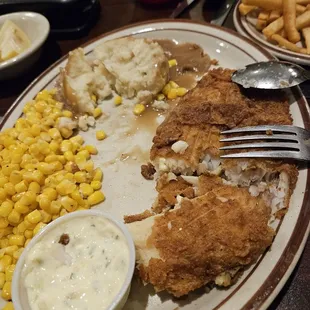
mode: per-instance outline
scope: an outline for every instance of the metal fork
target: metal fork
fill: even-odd
[[[247,143],[229,145],[221,147],[220,150],[231,150],[244,149],[244,150],[261,148],[266,150],[259,151],[241,152],[230,154],[225,154],[221,155],[221,158],[267,158],[288,159],[292,159],[304,161],[310,161],[310,132],[300,127],[283,125],[265,125],[263,126],[258,126],[238,128],[221,132],[222,135],[241,134],[246,134],[221,139],[220,142],[245,142]],[[266,140],[262,142],[250,142],[254,140]]]

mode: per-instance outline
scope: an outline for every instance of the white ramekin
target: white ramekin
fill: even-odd
[[[13,22],[23,30],[29,38],[31,42],[30,47],[17,56],[0,63],[0,80],[10,79],[17,76],[21,74],[31,67],[34,63],[40,56],[40,49],[43,44],[47,38],[50,30],[50,26],[48,20],[42,15],[37,13],[31,12],[17,12],[0,16],[0,29],[5,21],[9,20]]]
[[[126,226],[108,214],[99,210],[94,209],[92,210],[78,211],[68,214],[57,219],[52,222],[45,227],[32,239],[23,252],[18,261],[14,273],[12,283],[12,298],[15,310],[29,310],[31,309],[29,305],[26,291],[21,280],[22,270],[27,256],[32,247],[44,236],[52,230],[58,225],[62,223],[79,217],[94,216],[98,216],[103,217],[109,220],[121,230],[127,242],[129,250],[129,266],[125,280],[121,289],[112,302],[107,310],[117,310],[122,308],[126,302],[129,294],[132,279],[135,266],[135,249],[133,240]]]

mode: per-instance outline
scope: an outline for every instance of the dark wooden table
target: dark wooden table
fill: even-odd
[[[52,63],[73,49],[93,38],[101,34],[106,32],[128,24],[151,19],[168,18],[178,1],[172,1],[164,5],[143,5],[139,1],[129,0],[101,0],[101,7],[100,18],[96,24],[87,35],[75,40],[58,40],[51,35],[45,44],[40,60],[36,66],[24,76],[14,80],[4,82],[0,82],[0,115],[3,115],[17,97],[30,82]],[[303,310],[310,309],[310,239],[308,239],[304,252],[296,268],[288,281],[278,296],[270,307],[270,309],[285,310]],[[181,18],[188,18],[201,21],[210,21],[219,5],[220,0],[209,0],[205,2],[201,1],[182,14]],[[223,26],[234,29],[231,11]],[[307,85],[302,87],[305,94],[309,99],[310,93]]]

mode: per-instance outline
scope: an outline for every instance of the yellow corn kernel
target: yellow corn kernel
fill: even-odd
[[[64,110],[62,113],[63,116],[68,118],[72,118],[73,117],[73,113],[72,112],[68,110]]]
[[[0,187],[3,188],[3,186],[7,183],[8,183],[9,180],[8,177],[7,177],[3,175],[1,175],[0,178]]]
[[[61,140],[62,138],[60,133],[58,129],[56,128],[52,128],[48,130],[48,133],[50,137],[54,140]]]
[[[114,99],[114,104],[117,106],[122,104],[122,97],[120,96],[116,96]]]
[[[18,232],[21,234],[25,232],[27,228],[24,221],[22,221],[17,227]]]
[[[96,147],[92,145],[87,145],[84,147],[89,153],[89,154],[93,155],[97,155],[98,153],[98,151]]]
[[[90,205],[92,206],[97,204],[105,200],[105,198],[104,194],[100,191],[95,191],[94,193],[89,196],[87,200]]]
[[[51,204],[50,209],[50,213],[53,214],[59,214],[60,211],[62,206],[60,201],[52,201]]]
[[[68,214],[67,210],[65,209],[61,209],[60,214],[59,213],[60,217],[65,215]]]
[[[106,133],[102,130],[100,130],[96,132],[96,139],[99,140],[104,140],[106,137]]]
[[[16,192],[15,187],[13,183],[9,182],[10,183],[6,183],[4,186],[4,189],[7,195],[11,195],[11,196],[15,194]]]
[[[6,248],[9,244],[9,243],[8,239],[1,239],[0,242],[0,248],[2,249]],[[8,235],[10,233],[9,231]],[[4,236],[3,234],[2,237]]]
[[[83,183],[87,182],[87,176],[88,176],[86,172],[82,171],[79,171],[75,173],[74,176],[74,180],[78,183]]]
[[[46,196],[42,194],[37,197],[37,201],[39,202],[39,205],[41,209],[47,212],[49,212],[50,208],[49,210],[51,204],[51,200]]]
[[[29,212],[29,207],[21,203],[20,200],[16,202],[14,206],[14,211],[15,209],[18,213],[22,214],[25,214]]]
[[[5,273],[4,272],[0,272],[0,289],[2,289],[4,285],[5,281]]]
[[[72,212],[76,210],[77,206],[77,202],[73,199],[67,196],[61,198],[61,206],[67,210],[68,212]]]
[[[7,217],[13,209],[14,205],[15,204],[11,201],[9,200],[5,200],[7,201],[2,202],[0,206],[0,216],[3,217]]]
[[[162,90],[162,92],[166,97],[171,89],[171,85],[168,83],[167,83]]]
[[[68,195],[73,192],[76,188],[76,185],[71,181],[64,179],[56,186],[56,189],[59,194],[63,196]]]
[[[59,143],[53,140],[53,141],[50,142],[49,146],[52,152],[57,153],[60,148],[60,147]]]
[[[29,182],[36,182],[41,185],[45,184],[44,183],[44,177],[43,173],[38,170],[36,170],[29,172],[25,172],[23,175],[24,180],[28,181]]]
[[[92,172],[94,169],[94,162],[92,160],[88,160],[83,166],[84,169],[88,172]]]
[[[185,95],[187,93],[187,89],[182,87],[178,87],[180,88],[177,88],[177,96],[181,97]]]
[[[29,128],[31,134],[35,137],[39,136],[41,131],[40,125],[36,124],[33,124],[30,129]]]
[[[25,237],[22,235],[13,235],[8,238],[9,240],[9,245],[14,246],[14,245],[19,246],[23,246],[25,241]]]
[[[168,99],[173,99],[177,98],[177,90],[176,88],[172,88],[168,93],[167,95]]]
[[[19,213],[14,209],[13,209],[8,216],[8,221],[13,224],[18,224],[20,221],[20,213]]]
[[[12,154],[11,158],[11,162],[14,163],[19,164],[21,163],[23,154],[21,153],[17,153],[17,152],[13,154]]]
[[[12,256],[6,254],[6,255],[3,256],[0,260],[0,272],[5,272],[5,270],[10,264],[11,266],[12,260]],[[5,249],[7,249],[6,247]]]
[[[78,135],[75,136],[71,138],[70,137],[70,142],[73,144],[77,144],[82,145],[84,142],[84,138],[82,136]]]
[[[83,196],[86,197],[90,196],[94,191],[92,187],[89,184],[85,183],[81,183],[79,189]]]
[[[9,223],[5,218],[0,217],[0,229],[3,228],[4,228],[8,227]]]
[[[90,153],[85,149],[83,150],[78,152],[76,156],[76,158],[80,159],[84,159],[88,160],[90,157]]]
[[[35,227],[33,231],[33,235],[35,236],[38,232],[46,226],[46,224],[42,222],[39,222]]]
[[[40,137],[43,141],[47,142],[51,142],[52,139],[50,135],[46,132],[41,132]]]
[[[0,188],[0,201],[2,201],[6,199],[7,195],[6,191],[2,188]]]
[[[40,189],[41,189],[39,184],[36,182],[31,182],[29,185],[28,190],[33,193],[37,194],[40,193]]]
[[[13,252],[17,250],[18,250],[18,246],[16,245],[9,245],[9,246],[5,248],[5,253],[10,256],[12,257],[13,256]]]
[[[24,205],[28,206],[32,204],[32,203],[36,201],[36,196],[37,198],[36,194],[30,191],[26,191],[28,192],[25,192],[23,196],[20,198],[19,202]]]
[[[15,269],[16,265],[15,264],[11,264],[13,265],[10,265],[6,268],[5,273],[5,277],[7,282],[12,281],[13,273]]]
[[[93,181],[99,181],[101,182],[103,178],[103,173],[101,169],[99,168],[97,168],[94,170]]]
[[[28,186],[28,182],[24,180],[22,180],[22,181],[14,185],[16,186],[14,187],[16,192],[17,193],[21,193],[27,191]]]
[[[70,195],[79,205],[83,203],[83,198],[79,191],[80,190],[75,190],[75,191],[70,194]]]
[[[58,194],[56,190],[52,188],[46,188],[44,189],[42,194],[44,194],[48,199],[52,201],[53,201],[54,199],[55,201],[58,196]]]
[[[72,149],[72,144],[70,140],[63,140],[61,143],[60,148],[61,152],[71,151]]]
[[[60,130],[60,132],[63,138],[64,137],[66,139],[67,139],[72,136],[73,132],[73,130],[68,128],[62,127]]]
[[[102,185],[100,181],[92,181],[90,185],[91,185],[91,186],[94,190],[98,190],[101,189]]]
[[[22,181],[22,174],[18,171],[15,170],[11,172],[9,179],[10,182],[15,185],[20,182]]]
[[[52,166],[54,171],[59,171],[63,169],[63,166],[61,162],[59,161],[55,161],[51,163]]]
[[[12,231],[14,235],[17,235],[18,234],[18,230],[17,227],[13,227],[13,230]]]
[[[73,161],[74,159],[74,155],[72,151],[65,151],[64,154],[65,159],[68,161]]]
[[[53,215],[52,217],[52,221],[57,220],[55,219],[59,218],[59,217],[58,213],[57,215]]]
[[[55,172],[55,168],[53,164],[51,164],[44,162],[40,162],[37,167],[37,169],[43,173],[45,175],[49,175],[54,173]]]
[[[12,296],[11,298],[11,282],[5,282],[4,286],[3,286],[1,295],[3,299],[7,300],[11,300]]]
[[[39,210],[35,210],[31,212],[27,215],[27,220],[31,223],[36,224],[42,220],[42,216]]]
[[[102,109],[99,107],[98,107],[94,109],[93,114],[94,118],[97,118],[101,116],[102,114]]]
[[[164,101],[166,97],[165,96],[163,93],[161,93],[157,95],[156,99],[162,101],[163,99]]]
[[[92,94],[94,95],[91,95],[91,100],[95,102],[97,102],[97,98],[96,95]]]
[[[168,61],[169,65],[170,68],[177,65],[177,60],[176,59],[172,59]]]
[[[14,307],[12,302],[10,302],[6,303],[6,305],[1,309],[4,310],[14,310]]]
[[[138,116],[142,114],[145,110],[145,105],[141,104],[135,104],[133,111],[134,114]]]
[[[25,217],[23,222],[25,227],[27,228],[25,229],[30,229],[30,230],[35,228],[36,224],[30,223],[27,219],[27,217]]]
[[[173,90],[174,89],[179,88],[179,85],[173,81],[169,81],[169,84]]]
[[[33,237],[33,231],[28,229],[26,231],[25,229],[24,235],[26,239],[29,239]]]
[[[43,210],[38,211],[41,213],[42,218],[41,222],[42,220],[42,222],[47,224],[48,223],[52,220],[52,218],[51,214],[50,214],[47,212]]]

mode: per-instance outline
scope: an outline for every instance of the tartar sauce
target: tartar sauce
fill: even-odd
[[[125,280],[129,265],[129,249],[124,236],[120,229],[104,217],[86,216],[69,220],[59,225],[45,235],[30,251],[26,258],[22,274],[31,310],[68,309],[90,309],[95,310],[106,309],[120,290]]]

